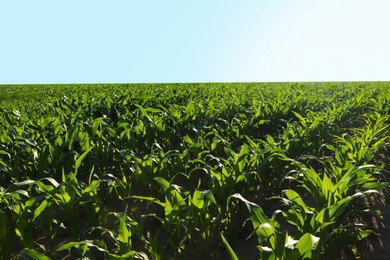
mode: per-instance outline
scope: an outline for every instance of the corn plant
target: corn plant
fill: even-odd
[[[258,245],[253,247],[263,259],[285,259],[334,258],[342,251],[352,251],[355,257],[359,256],[359,243],[376,234],[366,220],[375,213],[375,200],[389,184],[385,181],[388,168],[389,119],[390,103],[388,82],[318,82],[314,83],[236,83],[93,85],[0,86],[0,259],[95,258],[119,259],[132,258],[146,259],[195,258],[241,258],[240,248],[236,248],[236,242],[247,237],[255,237]]]

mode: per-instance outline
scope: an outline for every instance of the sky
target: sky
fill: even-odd
[[[183,82],[264,82],[287,81],[390,81],[390,0],[267,0],[182,0],[104,1],[96,0],[68,1],[19,0],[21,1],[0,1],[0,84],[107,83],[160,83]]]

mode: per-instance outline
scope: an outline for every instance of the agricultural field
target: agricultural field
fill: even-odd
[[[379,234],[372,219],[378,219],[389,183],[390,95],[390,83],[369,82],[339,83],[258,83],[98,85],[0,85],[0,259],[200,259],[333,259],[366,257],[368,244]]]

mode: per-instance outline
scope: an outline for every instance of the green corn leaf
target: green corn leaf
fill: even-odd
[[[72,248],[77,245],[85,244],[85,242],[68,242],[66,243],[61,245],[55,249],[55,252],[61,251],[68,250]]]
[[[76,160],[74,168],[74,174],[76,175],[78,171],[79,167],[80,167],[83,160],[92,149],[94,147],[92,147],[87,150]]]
[[[100,185],[100,180],[93,180],[90,185],[85,188],[82,192],[84,194],[85,194],[96,191]]]
[[[304,225],[304,221],[305,221],[303,217],[305,214],[293,209],[289,209],[282,212],[283,215],[286,221],[291,224],[297,227],[299,231],[302,231]]]
[[[251,139],[247,136],[245,136],[246,139],[252,149],[256,149],[260,146],[256,143]]]
[[[278,258],[276,258],[275,253],[273,249],[267,246],[257,246],[261,254],[260,260],[261,259],[274,260],[278,260]]]
[[[175,187],[174,185],[170,185],[170,183],[161,177],[156,177],[155,180],[160,184],[164,191],[165,195],[165,205],[164,210],[166,218],[167,217],[172,217],[176,218],[180,216],[176,214],[170,214],[173,212],[175,213],[180,210],[187,206],[186,203],[183,198]]]
[[[43,260],[50,260],[50,258],[32,249],[24,248],[23,250],[19,252],[18,256],[26,259]]]
[[[288,232],[286,232],[285,243],[285,248],[292,249],[294,249],[296,244],[297,244],[298,240],[296,240],[292,237],[288,235]]]
[[[26,207],[30,207],[38,200],[36,198],[31,198],[25,202],[24,206]]]
[[[29,185],[35,183],[35,181],[33,180],[26,180],[21,182],[15,183],[13,183],[12,186],[20,187],[23,186]]]
[[[246,144],[245,144],[241,147],[238,157],[241,158],[249,154],[250,150],[250,147]]]
[[[33,220],[37,218],[45,209],[48,205],[48,201],[46,200],[47,199],[43,200],[40,204],[34,211],[34,216]]]
[[[222,241],[229,255],[231,260],[238,260],[238,258],[234,251],[229,244],[226,239],[221,232],[220,235],[222,239]]]
[[[238,199],[245,203],[246,207],[247,205],[248,210],[251,214],[252,210],[252,208],[255,207],[259,207],[258,205],[254,203],[249,201],[242,196],[241,194],[237,193],[234,194],[228,197],[227,204],[227,206],[229,206],[231,199],[234,198]],[[228,208],[227,211],[229,210]]]
[[[312,257],[312,252],[316,247],[320,239],[321,238],[319,238],[309,233],[305,233],[299,240],[296,245],[295,248],[299,251],[300,259],[311,259]]]
[[[9,169],[10,167],[8,164],[1,159],[0,160],[0,164],[4,166]]]
[[[29,193],[27,191],[23,190],[15,190],[17,191],[13,191],[12,194],[12,195],[16,195],[19,194],[28,198],[30,197]]]
[[[153,178],[160,184],[160,186],[163,188],[164,192],[168,190],[170,187],[170,183],[168,181],[161,177],[155,177],[157,178]]]
[[[68,137],[69,135],[68,141],[67,139],[68,145],[68,150],[70,150],[71,152],[73,145],[74,141],[78,131],[78,124],[77,124],[75,125],[74,125],[70,131]]]
[[[149,107],[147,107],[146,106],[145,111],[153,113],[159,113],[163,112],[161,109]]]
[[[165,207],[165,203],[162,202],[156,198],[152,197],[142,196],[138,196],[134,195],[129,197],[133,199],[138,199],[151,201],[163,207]]]
[[[131,234],[127,227],[126,221],[127,217],[126,214],[122,214],[120,218],[120,221],[118,229],[118,241],[122,243],[127,244],[129,243],[129,238]]]
[[[301,124],[305,127],[307,127],[307,123],[304,117],[301,116],[301,115],[294,111],[292,111],[296,117],[300,120]]]
[[[8,152],[7,152],[3,150],[0,150],[0,155],[6,155],[10,160],[11,156]]]
[[[174,205],[183,206],[187,205],[186,204],[183,198],[177,190],[174,185],[172,185],[162,177],[156,177],[155,180],[162,186],[166,196],[170,202]]]
[[[259,219],[258,216],[251,215],[251,219],[260,244],[264,243],[268,243],[271,247],[274,252],[276,248],[277,250],[277,232],[274,226],[270,223],[264,223],[257,225],[254,223],[259,223]],[[255,210],[259,208],[254,209]]]
[[[303,185],[313,196],[317,202],[317,207],[321,207],[325,205],[326,204],[326,200],[323,193],[323,187],[321,179],[315,171],[311,169],[305,169],[304,171],[304,175],[305,177],[303,181]]]
[[[148,116],[148,114],[146,110],[145,111],[145,107],[144,109],[141,105],[137,104],[133,104],[137,107],[138,107],[138,108],[144,116]]]
[[[195,143],[193,141],[187,134],[183,139],[183,141],[191,145]]]
[[[47,178],[43,178],[40,180],[46,180],[50,182],[53,186],[54,187],[60,186],[59,185],[59,184],[55,179],[50,177],[45,177]]]
[[[149,258],[146,254],[142,252],[139,252],[132,250],[128,252],[120,255],[119,254],[115,254],[107,252],[110,257],[109,259],[136,259],[149,260]]]
[[[371,230],[361,230],[363,231],[359,231],[356,235],[356,241],[359,241],[364,239],[373,233],[373,231]]]
[[[367,190],[372,189],[379,190],[383,188],[390,187],[390,182],[368,182],[361,185],[361,187],[362,190]]]
[[[72,248],[78,248],[83,250],[82,255],[84,256],[90,249],[91,248],[95,248],[101,252],[106,252],[108,251],[104,248],[100,246],[102,246],[100,242],[99,244],[99,240],[82,240],[84,241],[73,242],[75,241],[65,243],[57,248],[56,248],[55,252],[61,251],[68,250]]]
[[[293,190],[290,189],[285,191],[285,195],[286,195],[288,199],[296,205],[297,205],[306,212],[308,211],[308,207],[307,209],[306,205],[299,194]]]
[[[199,209],[202,209],[204,206],[204,196],[200,191],[196,190],[195,191],[192,198],[192,204]]]
[[[347,211],[349,202],[352,200],[352,197],[347,197],[342,199],[335,204],[331,205],[328,209],[329,209],[329,221],[333,221],[334,219],[342,215]],[[325,221],[328,222],[328,220]]]
[[[215,198],[211,190],[204,190],[206,191],[201,191],[202,194],[210,200],[210,201],[216,205],[217,205],[216,199]]]

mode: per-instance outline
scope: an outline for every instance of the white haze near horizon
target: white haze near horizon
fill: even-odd
[[[332,0],[324,1],[303,0],[289,1],[285,0],[253,1],[223,0],[171,1],[102,1],[96,0],[38,1],[1,1],[0,6],[1,39],[0,44],[0,84],[81,83],[198,82],[333,81],[390,81],[390,0]]]

